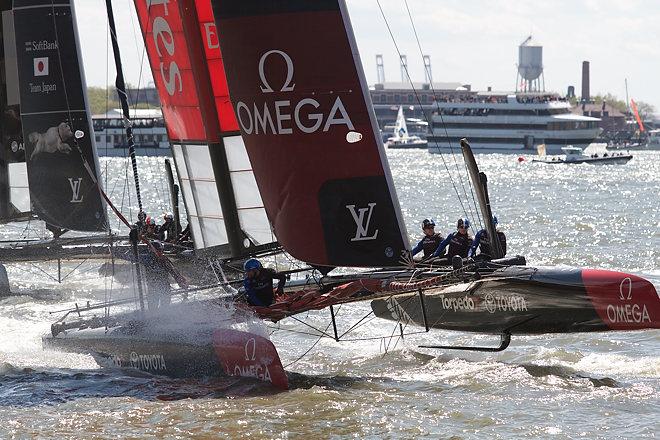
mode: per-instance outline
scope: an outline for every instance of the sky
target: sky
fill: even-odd
[[[568,85],[574,85],[579,96],[581,88],[581,61],[590,61],[592,95],[611,93],[625,100],[625,78],[628,82],[629,97],[649,103],[660,113],[660,1],[650,0],[407,0],[424,54],[430,54],[434,81],[471,84],[473,90],[485,90],[489,85],[495,90],[513,90],[516,84],[518,45],[531,34],[536,42],[543,46],[544,75],[546,90],[565,94]],[[401,81],[396,44],[407,57],[411,76],[416,81],[424,81],[423,63],[404,0],[379,0],[394,36],[393,42],[376,0],[346,0],[368,82],[373,85],[377,79],[375,55],[383,54],[387,81]],[[104,0],[75,0],[83,57],[88,85],[101,86],[114,83],[114,67],[108,43]],[[143,47],[132,0],[115,0],[114,4],[126,81],[134,85],[152,82]]]

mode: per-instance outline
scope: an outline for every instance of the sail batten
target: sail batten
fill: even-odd
[[[379,140],[377,126],[346,8],[342,1],[301,2],[297,1],[213,1],[214,15],[232,103],[267,214],[283,247],[295,257],[312,264],[332,266],[393,266],[399,264],[401,253],[409,247],[383,144]]]

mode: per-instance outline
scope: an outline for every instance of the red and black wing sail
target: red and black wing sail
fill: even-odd
[[[210,0],[179,0],[155,1],[135,0],[136,7],[155,83],[159,92],[165,120],[182,189],[195,244],[198,249],[209,249],[226,256],[237,257],[275,246],[276,240],[267,219],[229,98]]]
[[[86,168],[85,161],[98,181],[99,166],[94,143],[94,135],[88,106],[85,81],[72,1],[64,0],[54,3],[50,0],[15,0],[13,6],[13,23],[16,51],[16,61],[23,139],[32,210],[39,218],[56,227],[82,231],[101,231],[107,229],[107,220],[104,203],[96,184]],[[75,138],[76,131],[82,131],[83,137]],[[84,157],[80,157],[78,146]]]
[[[303,1],[243,0],[212,0],[217,29],[230,95],[265,208],[280,243],[296,258],[317,265],[346,266],[395,266],[409,244],[383,146],[379,136],[374,114],[345,3],[340,0]]]

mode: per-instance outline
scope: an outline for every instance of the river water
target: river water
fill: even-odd
[[[496,344],[492,337],[437,331],[399,339],[393,322],[374,319],[350,333],[355,342],[341,342],[295,332],[314,332],[291,319],[269,329],[290,377],[291,391],[279,393],[253,381],[226,379],[178,380],[100,369],[90,357],[42,350],[41,337],[59,315],[48,312],[86,301],[102,300],[112,291],[115,298],[125,287],[98,276],[98,263],[86,262],[70,274],[75,265],[64,265],[62,286],[49,277],[56,273],[56,263],[10,265],[8,269],[13,290],[37,294],[0,300],[0,438],[191,438],[344,438],[654,438],[660,431],[660,331],[555,335],[514,338],[510,347],[500,354],[424,350],[417,347],[422,343],[449,344]],[[660,152],[638,152],[627,165],[548,165],[518,161],[515,155],[479,155],[476,160],[488,175],[492,203],[509,243],[509,254],[524,254],[530,264],[593,267],[623,270],[648,278],[660,291]],[[421,219],[432,216],[443,234],[452,230],[458,217],[476,218],[473,205],[466,200],[465,170],[457,155],[430,155],[422,151],[388,151],[388,155],[410,239],[418,239]],[[152,214],[168,210],[161,158],[140,158],[145,206]],[[106,157],[101,161],[112,198],[127,214],[135,216],[135,196],[125,189],[126,160]],[[370,311],[368,303],[341,307],[337,315],[340,333]],[[303,316],[322,331],[330,324],[327,310]],[[28,236],[24,225],[3,226],[2,238]],[[39,234],[39,224],[29,234]]]

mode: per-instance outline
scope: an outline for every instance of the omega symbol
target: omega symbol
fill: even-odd
[[[631,300],[632,298],[632,281],[630,277],[626,277],[621,281],[619,291],[620,289],[620,299],[623,300]]]
[[[256,342],[255,338],[251,338],[246,341],[245,348],[245,360],[248,361],[254,361],[256,358]]]
[[[287,68],[287,76],[283,85],[280,89],[281,92],[290,92],[294,90],[296,84],[291,84],[294,73],[294,66],[291,57],[286,53],[280,50],[270,50],[262,55],[259,62],[259,75],[262,83],[261,90],[264,93],[271,93],[274,91],[266,78],[265,70],[264,69],[266,60],[270,55],[275,54],[280,56],[285,60]]]

